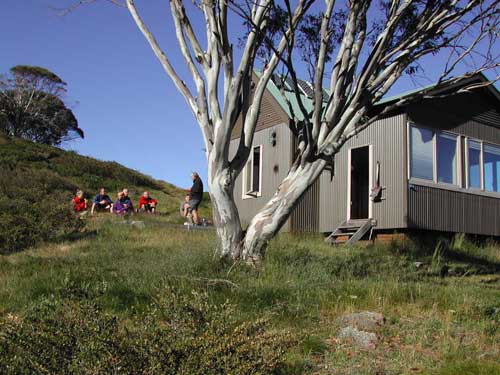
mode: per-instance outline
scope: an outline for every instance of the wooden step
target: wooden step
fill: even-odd
[[[363,238],[366,234],[370,232],[370,237],[374,226],[376,225],[376,221],[369,219],[362,220],[355,220],[345,221],[334,230],[324,241],[333,244],[338,244],[343,243],[347,245],[352,245]]]

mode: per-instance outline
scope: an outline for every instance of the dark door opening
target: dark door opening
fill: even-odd
[[[350,205],[350,219],[365,219],[369,218],[369,146],[351,149],[351,167],[350,196],[351,200]]]

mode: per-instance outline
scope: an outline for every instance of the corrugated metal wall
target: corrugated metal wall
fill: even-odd
[[[439,187],[431,183],[421,183],[411,180],[408,192],[408,227],[454,232],[489,235],[500,235],[500,199],[491,194],[479,192],[475,193],[458,187],[450,189]],[[464,94],[409,107],[409,119],[416,124],[443,130],[489,142],[500,144],[500,112],[497,105],[486,95],[480,93]]]
[[[263,160],[262,171],[262,195],[258,197],[243,199],[242,178],[243,173],[237,178],[234,193],[234,197],[239,211],[243,226],[246,227],[254,216],[259,210],[274,194],[279,184],[286,176],[289,170],[291,163],[291,133],[287,124],[281,124],[260,130],[255,133],[253,145],[262,145],[262,156]],[[236,151],[239,139],[231,140],[230,151],[230,157],[232,157]],[[270,140],[272,131],[276,131],[276,146],[272,146]],[[283,230],[289,230],[289,221],[284,226]]]
[[[426,186],[414,185],[410,185],[409,192],[409,201],[408,224],[409,228],[415,228],[436,230],[450,232],[465,233],[500,236],[500,199],[496,198],[456,191],[452,191]]]
[[[320,191],[320,182],[318,179],[308,190],[304,195],[302,199],[292,214],[290,220],[290,230],[294,232],[319,232],[319,223],[320,209],[319,205]]]
[[[320,232],[331,232],[347,218],[348,176],[348,149],[366,145],[372,145],[373,154],[372,173],[374,182],[377,160],[380,164],[380,184],[386,188],[382,193],[383,201],[373,204],[373,218],[377,220],[377,229],[385,229],[402,228],[406,226],[406,187],[407,181],[406,162],[406,114],[400,114],[376,122],[346,143],[336,156],[334,176],[330,181],[330,171],[325,171],[320,178],[320,207],[319,228]]]

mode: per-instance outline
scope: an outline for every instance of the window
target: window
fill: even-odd
[[[470,189],[477,189],[489,192],[500,193],[500,145],[489,144],[482,141],[443,132],[417,127],[412,124],[409,128],[409,177],[414,178],[428,180],[434,183],[449,184]]]
[[[262,168],[262,146],[256,146],[252,148],[252,149],[248,160],[244,169],[243,176],[243,196],[247,198],[260,196],[261,192]]]
[[[484,171],[484,189],[487,191],[500,192],[500,147],[486,144],[483,145]]]
[[[482,189],[481,182],[481,143],[469,139],[467,143],[468,153],[468,187]]]
[[[422,179],[433,180],[433,134],[432,130],[410,126],[410,144],[411,152],[410,165],[411,177],[420,178]]]
[[[436,133],[437,165],[437,181],[452,184],[458,184],[457,171],[457,136],[441,133]]]
[[[459,136],[442,132],[437,132],[431,129],[421,128],[414,126],[410,126],[409,131],[410,137],[409,141],[410,145],[410,158],[409,163],[410,177],[427,180],[437,183],[443,183],[457,185],[461,184],[459,164],[461,148]]]

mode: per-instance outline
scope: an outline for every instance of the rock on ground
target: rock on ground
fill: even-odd
[[[369,350],[375,348],[378,342],[377,334],[373,332],[380,330],[378,329],[384,324],[385,320],[383,314],[367,311],[357,313],[347,314],[339,318],[338,322],[341,328],[337,337],[342,341],[348,342],[362,349]]]
[[[376,331],[383,325],[385,320],[382,314],[368,311],[363,311],[363,312],[348,314],[343,316],[338,319],[340,327],[345,327],[350,326],[362,331],[367,331],[371,332]]]
[[[373,349],[376,347],[378,340],[376,334],[372,332],[361,331],[356,328],[348,326],[341,329],[338,336],[341,340],[345,341],[349,341],[353,344],[363,349]]]

